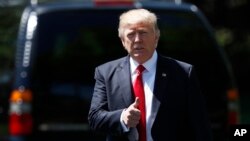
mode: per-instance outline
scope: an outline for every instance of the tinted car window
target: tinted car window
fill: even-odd
[[[173,13],[161,14],[160,19],[161,36],[158,50],[162,53],[169,56],[188,62],[195,65],[199,78],[203,92],[207,97],[209,106],[210,112],[221,109],[219,108],[226,109],[225,107],[219,107],[226,104],[221,103],[223,98],[225,100],[226,95],[225,90],[231,86],[230,81],[231,76],[227,73],[227,67],[224,59],[219,48],[215,43],[211,36],[204,27],[203,23],[197,20],[194,16],[187,13]]]
[[[33,88],[35,99],[34,103],[37,109],[35,110],[39,122],[45,120],[58,122],[62,121],[67,123],[87,121],[87,115],[89,103],[93,92],[94,78],[93,80],[95,66],[103,62],[125,54],[121,46],[117,35],[117,31],[114,27],[116,18],[116,14],[110,12],[111,18],[107,20],[97,12],[89,11],[80,12],[78,11],[72,12],[57,12],[47,15],[41,15],[37,30],[37,53],[35,58],[33,75],[32,80]],[[91,16],[95,16],[96,17],[90,21]]]

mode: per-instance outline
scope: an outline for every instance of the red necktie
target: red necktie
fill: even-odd
[[[139,106],[138,108],[141,112],[141,117],[139,123],[139,125],[137,126],[139,134],[139,141],[146,141],[146,117],[145,104],[145,100],[143,84],[142,77],[142,72],[146,69],[141,65],[139,65],[136,70],[137,71],[137,75],[136,79],[134,83],[134,91],[135,97],[139,97]]]

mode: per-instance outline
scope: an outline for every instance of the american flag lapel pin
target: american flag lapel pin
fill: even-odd
[[[166,77],[168,75],[166,73],[162,73],[162,77]]]

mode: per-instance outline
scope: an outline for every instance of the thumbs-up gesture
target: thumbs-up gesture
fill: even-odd
[[[122,119],[124,123],[128,128],[131,127],[136,127],[136,126],[139,122],[141,113],[139,109],[138,110],[139,103],[139,99],[137,96],[135,100],[126,110],[123,111],[122,115]]]

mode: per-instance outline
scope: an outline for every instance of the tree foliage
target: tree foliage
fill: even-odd
[[[0,10],[0,53],[0,72],[4,70],[5,69],[12,69],[13,64],[14,60],[14,55],[15,46],[17,35],[19,23],[21,15],[22,8],[20,7],[1,7]]]

